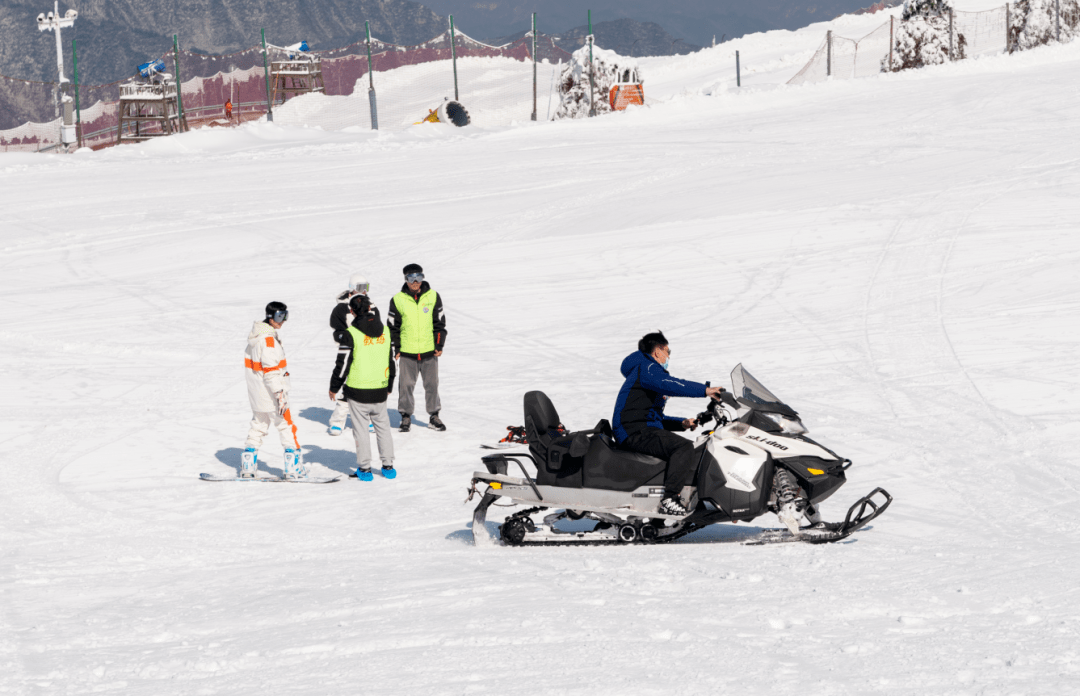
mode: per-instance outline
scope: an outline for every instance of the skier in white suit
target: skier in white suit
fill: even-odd
[[[252,478],[256,476],[258,465],[257,452],[271,425],[277,428],[285,453],[284,473],[286,478],[304,478],[307,472],[302,460],[296,427],[289,409],[288,398],[290,383],[285,354],[278,332],[289,316],[286,304],[279,302],[270,302],[266,307],[266,319],[255,322],[249,335],[244,362],[249,399],[253,415],[241,462],[241,478]]]

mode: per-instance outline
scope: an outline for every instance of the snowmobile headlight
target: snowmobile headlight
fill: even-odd
[[[717,431],[722,438],[731,438],[740,437],[747,434],[749,430],[749,425],[745,423],[737,421],[734,421],[724,426]]]
[[[780,427],[782,433],[792,435],[804,434],[808,431],[798,419],[790,419],[775,413],[762,413],[762,415]]]

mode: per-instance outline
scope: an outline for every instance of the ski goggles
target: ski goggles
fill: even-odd
[[[361,283],[357,283],[353,288],[354,292],[361,294],[368,294],[370,287],[370,282],[363,282]]]
[[[275,322],[280,324],[285,322],[288,318],[288,310],[278,310],[273,313],[271,318]]]
[[[412,273],[405,276],[406,282],[410,283],[423,281],[425,277],[423,273]]]

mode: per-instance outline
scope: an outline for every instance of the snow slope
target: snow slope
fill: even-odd
[[[1077,601],[1077,368],[1080,148],[1069,126],[1080,105],[1080,44],[878,78],[795,88],[759,86],[736,91],[689,81],[666,103],[593,120],[492,128],[427,125],[396,133],[331,133],[261,124],[70,156],[0,155],[0,255],[3,502],[0,515],[0,693],[21,694],[788,694],[1060,694],[1074,692],[1080,659]],[[575,429],[609,416],[620,381],[617,367],[642,333],[660,327],[672,339],[674,375],[722,381],[738,361],[801,412],[814,437],[854,461],[847,484],[824,508],[828,518],[877,485],[897,498],[887,515],[845,544],[748,548],[736,544],[746,526],[717,526],[663,547],[556,549],[473,548],[463,498],[482,443],[521,421],[521,395],[543,388]],[[326,318],[350,271],[365,271],[384,310],[407,263],[416,261],[446,299],[449,339],[442,370],[445,434],[420,429],[397,437],[399,479],[314,486],[206,484],[197,475],[236,467],[248,420],[241,357],[249,325],[271,298],[288,302],[292,317],[283,330],[305,456],[317,473],[346,472],[354,460],[350,439],[326,436],[327,385],[334,354]],[[672,414],[694,414],[701,403],[675,399]],[[282,453],[269,441],[262,452],[276,473]]]

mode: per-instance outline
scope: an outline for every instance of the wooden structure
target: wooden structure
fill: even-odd
[[[301,54],[296,54],[284,60],[276,60],[271,63],[271,76],[273,83],[272,94],[272,102],[276,104],[283,102],[293,95],[325,91],[324,81],[321,70],[321,59],[316,56]]]
[[[117,133],[117,144],[128,142],[140,142],[156,137],[161,137],[188,130],[186,118],[178,116],[177,85],[170,80],[159,83],[132,82],[121,85],[119,108],[119,121]]]

